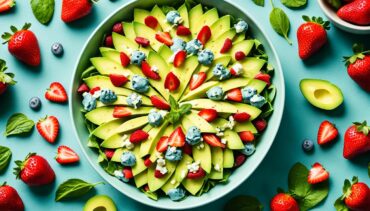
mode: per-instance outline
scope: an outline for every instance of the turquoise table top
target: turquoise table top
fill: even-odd
[[[342,62],[342,56],[351,54],[351,47],[354,42],[362,42],[370,46],[368,37],[349,34],[341,31],[334,27],[328,32],[329,42],[317,55],[307,62],[303,62],[298,58],[295,31],[302,22],[301,16],[306,14],[312,16],[324,16],[316,2],[311,0],[306,8],[298,10],[284,9],[290,17],[292,29],[289,36],[294,40],[292,46],[274,32],[269,24],[268,15],[271,9],[271,5],[267,4],[264,8],[255,6],[252,1],[240,0],[232,0],[235,4],[239,5],[256,20],[267,33],[277,49],[284,70],[286,86],[286,104],[282,123],[277,137],[269,153],[260,166],[246,182],[230,194],[214,203],[207,205],[198,210],[220,210],[228,199],[239,194],[249,194],[258,197],[267,209],[270,200],[276,192],[278,186],[286,189],[288,171],[294,163],[301,162],[308,166],[318,161],[324,165],[331,173],[330,182],[330,190],[328,198],[313,210],[334,210],[333,203],[340,194],[344,179],[356,175],[363,181],[370,183],[367,173],[367,163],[370,159],[364,156],[354,161],[347,161],[342,156],[343,136],[339,137],[338,142],[326,147],[316,147],[313,154],[307,154],[302,151],[301,144],[304,138],[316,139],[317,130],[320,123],[326,119],[335,122],[342,135],[349,125],[354,121],[370,120],[370,95],[363,91],[350,79]],[[87,199],[96,193],[110,195],[121,210],[144,210],[149,208],[128,198],[107,184],[98,186],[96,192],[78,200],[66,202],[54,202],[55,191],[58,184],[67,179],[77,177],[90,182],[96,182],[102,180],[90,165],[79,148],[71,123],[68,106],[50,103],[44,99],[43,95],[51,82],[58,81],[64,84],[66,88],[70,87],[70,81],[77,58],[87,38],[99,23],[113,11],[126,2],[125,0],[107,1],[101,0],[94,8],[92,14],[80,21],[66,25],[60,19],[61,1],[57,1],[56,10],[54,17],[50,24],[46,26],[39,24],[33,16],[28,1],[18,1],[12,12],[0,15],[1,33],[8,30],[8,26],[13,25],[20,27],[26,22],[32,22],[31,30],[37,35],[42,53],[42,65],[37,68],[30,68],[20,63],[8,53],[6,45],[0,45],[0,57],[6,60],[10,71],[16,74],[17,85],[9,89],[4,95],[0,96],[0,127],[1,133],[5,130],[6,121],[10,115],[16,112],[22,112],[35,121],[46,115],[54,115],[58,117],[61,125],[60,137],[56,145],[52,145],[43,140],[35,130],[29,136],[4,138],[1,134],[0,145],[11,147],[13,153],[12,162],[4,174],[0,174],[0,183],[6,181],[18,190],[25,204],[27,210],[81,210]],[[345,98],[344,105],[335,111],[327,112],[312,107],[302,96],[299,89],[299,81],[304,78],[319,78],[329,80],[339,86],[342,90]],[[54,184],[44,188],[30,188],[20,181],[11,173],[14,166],[14,160],[22,160],[29,152],[36,152],[44,156],[50,163],[56,172],[57,178]],[[53,159],[59,144],[68,145],[80,155],[81,159],[79,164],[71,166],[61,166]],[[65,50],[64,56],[60,58],[55,57],[50,51],[50,46],[56,41],[61,42]],[[28,100],[34,96],[39,96],[42,100],[42,109],[36,113],[28,107]],[[280,2],[275,1],[276,6],[283,7]]]

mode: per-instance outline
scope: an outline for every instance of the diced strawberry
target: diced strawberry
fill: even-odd
[[[145,76],[154,80],[160,80],[160,77],[158,73],[154,72],[151,68],[151,67],[146,61],[142,61],[141,67],[142,71]]]
[[[82,94],[86,92],[89,92],[90,90],[86,83],[82,83],[79,87],[77,91],[78,94]]]
[[[338,131],[334,124],[328,121],[323,121],[320,126],[319,129],[317,139],[317,141],[319,145],[323,145],[332,141],[338,136]]]
[[[144,164],[146,167],[150,167],[153,163],[150,159],[150,157],[149,157],[144,160]]]
[[[123,26],[121,22],[116,22],[118,23],[114,24],[112,31],[119,34],[123,34],[124,33],[123,28]]]
[[[111,161],[111,159],[113,156],[115,152],[115,150],[111,149],[106,149],[105,148],[104,153],[109,161],[110,159]]]
[[[77,153],[76,153],[70,148],[66,146],[59,146],[58,148],[57,155],[55,158],[58,163],[63,165],[64,164],[68,164],[75,163],[79,161],[79,157]]]
[[[163,178],[165,175],[166,174],[162,174],[159,170],[155,170],[154,175],[155,177],[159,179],[159,178]]]
[[[134,131],[130,136],[129,141],[132,143],[136,144],[148,139],[149,135],[148,133],[144,131],[139,129],[139,130]]]
[[[169,104],[163,99],[155,95],[150,97],[151,101],[151,102],[153,105],[155,107],[161,110],[170,110],[171,108]]]
[[[235,121],[240,122],[240,123],[245,122],[249,120],[251,116],[247,113],[245,112],[240,112],[235,114],[234,113],[233,117]]]
[[[189,85],[190,90],[194,90],[203,84],[207,77],[207,74],[204,72],[199,72],[198,74],[194,74],[191,79]]]
[[[132,179],[134,177],[133,174],[131,167],[124,167],[122,171],[123,171],[123,174],[126,179]]]
[[[190,179],[198,179],[202,178],[206,176],[206,172],[200,167],[198,171],[194,173],[189,171],[187,175],[187,178]]]
[[[184,26],[180,25],[181,26],[178,26],[176,33],[178,36],[187,36],[191,34],[191,33],[190,29]]]
[[[155,29],[158,25],[158,20],[153,16],[147,16],[144,20],[145,25],[153,29]]]
[[[309,172],[308,179],[308,183],[313,184],[315,184],[320,183],[326,181],[329,177],[329,172],[325,170],[325,168],[319,163],[315,163],[312,167]]]
[[[99,87],[95,87],[90,90],[90,94],[92,95],[96,92],[101,90],[101,88]]]
[[[172,72],[170,72],[166,77],[164,86],[166,86],[164,87],[170,91],[174,91],[177,90],[180,85],[180,81],[176,75]]]
[[[173,45],[173,41],[171,35],[167,32],[158,32],[155,36],[156,40],[168,46],[172,46]]]
[[[177,127],[172,133],[169,138],[168,142],[169,146],[176,147],[183,147],[185,144],[185,135],[181,127]]]
[[[211,37],[212,34],[211,31],[210,27],[206,25],[207,26],[203,26],[198,35],[197,38],[200,42],[204,45],[208,42]]]
[[[227,53],[232,47],[233,45],[232,40],[229,38],[227,38],[224,43],[223,46],[220,51],[221,54]]]
[[[182,50],[180,51],[178,51],[175,56],[174,59],[174,63],[173,61],[174,67],[178,68],[182,66],[184,63],[186,59],[187,54],[186,51]]]
[[[234,167],[237,167],[235,168],[239,167],[246,161],[247,157],[247,156],[239,152],[234,154],[234,158],[235,162],[234,163]]]
[[[126,76],[118,74],[111,74],[109,75],[111,83],[115,86],[117,87],[121,87],[126,83],[128,82],[128,78]]]
[[[111,35],[109,35],[105,37],[104,44],[106,47],[113,47],[113,39]]]
[[[61,83],[57,82],[53,82],[52,84],[51,82],[49,89],[48,88],[45,94],[45,98],[50,101],[58,103],[64,103],[68,101],[68,97],[65,89]]]
[[[206,143],[214,147],[219,147],[224,148],[226,147],[225,144],[221,143],[221,141],[219,137],[214,134],[208,133],[206,133],[202,135],[203,138]]]
[[[262,132],[266,129],[267,125],[267,121],[264,119],[261,118],[257,119],[252,122],[258,131],[258,132]]]
[[[144,47],[146,47],[150,45],[150,41],[147,39],[143,37],[136,37],[135,40],[136,43]]]
[[[192,146],[186,142],[185,143],[185,144],[183,148],[183,151],[185,154],[192,155]]]
[[[243,131],[238,133],[239,135],[239,136],[243,142],[251,142],[255,140],[255,138],[254,134],[250,131]]]
[[[44,118],[39,120],[37,124],[36,123],[36,127],[39,133],[44,139],[50,143],[54,143],[56,140],[59,133],[59,123],[58,119],[54,116],[47,116]]]
[[[231,75],[234,76],[239,76],[239,75],[235,70],[235,69],[231,67],[230,70]]]
[[[245,53],[241,51],[237,51],[235,54],[235,59],[238,61],[242,60],[246,57]]]
[[[218,116],[218,114],[216,110],[214,109],[203,109],[199,111],[198,115],[204,119],[208,122],[211,122],[215,120]]]
[[[126,53],[122,52],[120,52],[120,58],[121,64],[123,67],[127,67],[130,63],[130,58]]]
[[[168,147],[169,138],[168,136],[164,136],[160,138],[156,146],[156,150],[159,152],[164,152],[166,151]]]
[[[262,73],[260,73],[256,75],[255,78],[255,79],[260,80],[266,82],[269,87],[271,84],[271,76],[268,74]]]
[[[128,117],[132,114],[131,113],[128,109],[123,106],[116,106],[114,107],[113,116],[115,118],[121,118]]]
[[[143,189],[145,189],[143,190],[147,192],[150,191],[148,184],[146,184],[147,185],[144,185]]]
[[[243,100],[242,93],[240,88],[235,88],[227,92],[226,96],[227,100],[238,102],[242,102]]]

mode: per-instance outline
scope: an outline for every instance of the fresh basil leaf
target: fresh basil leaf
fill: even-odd
[[[341,198],[340,196],[335,202],[334,206],[337,211],[349,211],[348,207],[346,206],[344,202]]]
[[[272,27],[277,33],[285,38],[291,46],[292,43],[288,37],[288,35],[290,28],[290,22],[288,17],[284,11],[282,9],[278,8],[273,8],[273,9],[270,14],[270,23]]]
[[[68,199],[72,199],[81,197],[86,194],[97,185],[100,184],[105,184],[101,182],[100,182],[92,184],[84,181],[80,179],[70,179],[66,181],[59,185],[56,192],[55,201],[59,201]]]
[[[328,180],[324,182],[318,184],[312,185],[311,186],[310,190],[304,198],[298,200],[301,210],[306,210],[310,209],[314,207],[322,201],[328,196],[329,188]],[[307,181],[307,177],[306,180],[304,181]]]
[[[0,172],[2,172],[8,165],[11,159],[12,154],[11,150],[7,147],[3,146],[0,146]]]
[[[310,185],[305,181],[307,181],[308,173],[308,169],[301,163],[296,163],[291,169],[288,176],[288,184],[289,190],[293,195],[301,197],[305,197],[310,190]]]
[[[286,6],[286,7],[293,8],[297,8],[305,6],[307,4],[307,0],[281,0],[282,4]]]
[[[40,23],[45,24],[49,23],[53,15],[54,11],[55,4],[54,0],[31,0],[31,6],[33,13],[36,18]]]
[[[265,1],[263,0],[252,0],[255,4],[259,6],[264,7]]]
[[[241,195],[233,198],[229,201],[226,204],[224,208],[225,211],[259,211],[263,210],[263,206],[262,205],[258,199],[252,196]]]
[[[330,6],[337,10],[342,6],[342,4],[341,0],[325,0]]]
[[[171,109],[172,110],[178,110],[178,104],[174,98],[173,99],[172,95],[169,96],[169,101]]]
[[[180,109],[180,114],[183,115],[187,113],[192,109],[192,105],[190,104],[183,104]]]
[[[5,136],[9,136],[14,135],[23,134],[31,131],[34,125],[34,122],[27,117],[26,115],[19,113],[15,113],[8,119],[5,133],[4,134]]]

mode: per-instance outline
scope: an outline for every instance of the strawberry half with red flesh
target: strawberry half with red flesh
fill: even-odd
[[[9,10],[16,5],[16,4],[15,0],[2,0],[0,3],[0,13],[4,12]]]
[[[347,22],[362,26],[365,26],[370,25],[370,1],[368,0],[357,0],[345,5],[338,10],[337,13],[338,17],[342,19]]]
[[[221,143],[221,142],[220,138],[215,135],[216,134],[204,133],[202,136],[205,142],[211,146],[214,147],[218,147],[225,148],[226,146],[225,144]]]
[[[249,120],[251,116],[248,113],[244,112],[240,112],[233,115],[234,120],[240,123],[241,123],[245,122]]]
[[[169,143],[169,138],[168,136],[164,136],[160,138],[156,146],[156,150],[159,152],[165,152],[167,150]]]
[[[123,75],[117,74],[110,74],[109,77],[112,84],[116,87],[121,87],[129,81],[127,77]]]
[[[323,121],[320,126],[319,129],[317,139],[317,141],[319,145],[323,145],[328,143],[334,140],[338,135],[338,131],[334,124],[328,121]]]
[[[57,155],[55,158],[58,163],[63,165],[64,164],[70,164],[75,163],[79,161],[79,157],[77,153],[72,150],[72,149],[67,146],[66,146],[63,145],[58,147]]]
[[[264,73],[260,73],[256,75],[255,78],[255,79],[263,81],[267,83],[267,86],[270,86],[271,84],[271,76],[268,74]]]
[[[143,37],[136,37],[135,40],[136,43],[144,47],[148,47],[150,45],[150,41],[147,39]]]
[[[150,159],[150,157],[149,157],[144,160],[144,164],[146,167],[150,167],[153,163]]]
[[[12,187],[6,184],[6,182],[4,182],[4,183],[0,185],[0,210],[5,211],[24,211],[24,204],[17,191]]]
[[[143,74],[147,77],[154,80],[160,80],[160,77],[158,73],[153,71],[151,67],[146,61],[142,61],[141,67],[142,71]]]
[[[182,25],[178,26],[177,29],[176,34],[179,36],[186,36],[191,35],[191,33],[190,29]]]
[[[101,90],[101,88],[99,87],[95,87],[93,88],[88,92],[92,95],[94,95],[94,93]]]
[[[300,209],[298,204],[296,200],[290,195],[286,193],[278,193],[278,194],[274,196],[270,203],[270,210],[273,211],[299,211]]]
[[[315,163],[312,167],[309,172],[307,181],[311,184],[315,184],[323,182],[327,180],[328,180],[329,176],[329,172],[325,170],[325,168],[319,163]]]
[[[220,51],[221,54],[225,54],[226,53],[232,48],[233,44],[231,39],[229,38],[227,38],[224,43],[223,46]]]
[[[4,93],[9,85],[15,85],[16,83],[17,82],[13,80],[14,76],[14,74],[10,73],[5,73],[5,72],[7,69],[6,62],[4,60],[0,59],[0,95]]]
[[[82,83],[79,87],[77,91],[78,94],[82,94],[86,92],[89,92],[90,90],[86,83]]]
[[[131,61],[129,56],[125,53],[124,52],[120,52],[120,58],[121,64],[123,67],[127,67],[130,63],[130,61]]]
[[[158,25],[158,20],[153,16],[147,16],[144,20],[145,25],[153,29],[155,29]]]
[[[154,95],[150,97],[152,105],[157,108],[161,110],[170,110],[171,108],[169,104],[163,99],[160,97]]]
[[[347,207],[351,210],[358,211],[368,211],[370,207],[370,190],[367,184],[363,183],[364,182],[359,182],[357,177],[352,178],[352,184],[347,180],[344,185],[343,190],[344,193],[341,199],[344,199],[344,202]],[[350,184],[352,185],[347,185]]]
[[[93,1],[91,0],[63,0],[62,2],[62,6],[61,19],[65,22],[67,23],[75,21],[81,18],[86,16],[91,12],[93,5]]]
[[[238,102],[242,102],[243,100],[242,93],[240,88],[235,88],[227,92],[226,97],[227,100]]]
[[[299,27],[297,31],[298,46],[300,58],[304,60],[309,58],[310,57],[322,48],[327,42],[327,34],[326,30],[330,29],[329,24],[330,26],[330,22],[326,21],[325,20],[325,23],[321,17],[315,18],[317,17],[312,17],[312,19],[307,16],[303,16],[303,18],[306,22]]]
[[[44,118],[39,120],[37,124],[36,123],[36,127],[39,133],[44,139],[50,143],[54,143],[56,140],[58,136],[59,132],[59,123],[58,119],[54,116],[47,116]]]
[[[236,168],[240,166],[246,161],[247,157],[247,156],[239,152],[235,153],[234,154],[234,158],[235,162],[234,163],[234,167],[236,167]]]
[[[177,127],[172,133],[169,137],[168,144],[169,146],[176,147],[183,147],[185,144],[185,135],[181,127]]]
[[[155,36],[156,40],[168,46],[169,46],[173,45],[173,41],[171,35],[167,32],[158,32]]]
[[[125,176],[126,179],[131,179],[135,176],[133,176],[132,168],[130,167],[124,167],[122,171],[124,176]]]
[[[122,118],[131,116],[131,111],[126,108],[127,107],[121,106],[115,106],[113,112],[113,117],[116,118]]]
[[[200,72],[198,73],[193,75],[189,83],[189,86],[190,90],[194,90],[200,86],[204,83],[207,77],[207,74],[204,72]]]
[[[254,122],[252,122],[255,127],[256,127],[257,131],[261,133],[262,132],[266,129],[267,125],[267,121],[265,119],[259,118],[254,120],[252,121]]]
[[[164,87],[170,91],[174,91],[178,89],[180,85],[180,81],[176,75],[172,72],[169,72],[166,77],[164,86],[166,86]]]
[[[199,171],[193,172],[188,171],[190,172],[188,172],[187,177],[189,179],[198,179],[202,178],[206,176],[206,173],[201,167],[197,170]]]
[[[197,37],[197,38],[203,45],[203,46],[208,42],[212,35],[212,33],[210,27],[206,25],[207,26],[203,26],[200,31]]]
[[[178,51],[175,56],[174,59],[174,63],[173,61],[174,67],[178,68],[182,66],[184,63],[186,59],[187,54],[186,51],[182,50],[180,51]]]
[[[356,123],[347,129],[347,130],[344,137],[344,145],[343,154],[344,158],[349,159],[351,159],[355,157],[360,154],[370,151],[370,127],[368,126],[366,121],[362,122],[364,123]]]
[[[137,130],[133,132],[130,136],[129,140],[130,142],[135,144],[139,143],[148,139],[149,135],[148,133],[142,130]]]
[[[61,83],[57,82],[53,82],[52,84],[51,82],[49,89],[48,88],[45,94],[45,98],[50,101],[53,102],[60,103],[64,103],[68,101],[68,97],[65,89]]]
[[[218,114],[216,110],[214,109],[203,109],[199,111],[198,115],[204,119],[208,122],[211,122],[215,120],[218,116]]]
[[[255,138],[254,134],[250,131],[241,131],[243,132],[239,132],[238,134],[240,138],[243,142],[251,142],[255,140]]]
[[[113,149],[106,149],[105,148],[104,153],[108,160],[112,160],[111,159],[113,156],[115,152],[115,150]]]
[[[25,158],[24,162],[19,160],[14,162],[18,165],[17,166],[14,170],[14,174],[15,174],[17,179],[20,179],[19,178],[25,183],[30,186],[37,186],[46,185],[52,183],[55,179],[55,174],[53,170],[49,164],[46,159],[40,156],[35,153],[31,153]]]
[[[19,60],[30,66],[39,66],[41,62],[40,50],[37,38],[33,32],[28,29],[31,27],[31,23],[26,23],[19,31],[15,26],[11,26],[11,29],[14,34],[6,32],[2,35],[2,37],[8,45],[8,51]]]

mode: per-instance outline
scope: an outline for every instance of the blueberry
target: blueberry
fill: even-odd
[[[64,49],[63,51],[63,47],[61,43],[56,42],[56,43],[53,44],[51,48],[52,53],[56,56],[60,56],[63,55]]]
[[[39,110],[41,107],[41,102],[40,98],[36,97],[32,97],[29,102],[29,105],[31,109],[35,110]]]
[[[309,152],[313,150],[314,146],[314,145],[313,141],[309,139],[305,139],[302,144],[302,147],[305,152]]]

